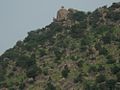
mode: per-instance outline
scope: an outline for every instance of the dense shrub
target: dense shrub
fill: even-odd
[[[13,60],[17,58],[18,56],[19,58],[19,55],[17,51],[12,48],[8,50],[1,56],[4,57],[8,58],[12,60]]]
[[[116,74],[117,80],[119,83],[120,81],[120,71]]]
[[[111,33],[107,33],[102,39],[102,40],[104,43],[105,44],[110,44],[112,41],[113,37]]]
[[[46,53],[45,49],[41,49],[43,48],[39,49],[40,55],[40,57],[42,57],[46,55]]]
[[[83,81],[83,77],[82,74],[80,74],[74,79],[74,83],[82,82]]]
[[[5,74],[2,72],[0,72],[0,82],[4,81],[5,79]]]
[[[99,83],[104,82],[106,79],[105,75],[100,74],[100,76],[99,74],[96,78],[96,82]]]
[[[80,12],[77,12],[72,15],[72,19],[79,21],[84,21],[85,20],[87,15],[83,12],[82,11],[78,11]]]
[[[98,72],[106,70],[104,69],[106,68],[102,65],[99,65],[97,71],[98,69]]]
[[[106,85],[108,89],[109,90],[114,90],[115,88],[116,80],[112,79],[108,79],[110,80],[106,80]]]
[[[39,71],[37,66],[33,65],[34,66],[30,66],[26,71],[26,73],[27,77],[31,78],[32,76],[33,78],[38,75],[38,71]]]
[[[45,90],[56,90],[56,87],[52,84],[54,83],[48,82],[46,87]]]
[[[106,25],[102,25],[100,26],[99,26],[94,29],[93,29],[95,34],[98,35],[102,35],[103,36],[112,29],[108,26]]]
[[[19,88],[19,90],[24,90],[25,86],[25,83],[21,82],[23,83],[20,83]]]
[[[83,65],[84,61],[81,60],[76,63],[79,68],[81,68]]]
[[[62,71],[62,76],[65,78],[67,78],[70,71],[68,68],[67,64]]]
[[[96,66],[92,65],[91,65],[88,70],[89,73],[94,72],[98,71],[97,70]]]
[[[113,21],[115,21],[120,20],[120,12],[109,12],[107,16],[105,16]]]
[[[54,53],[56,57],[55,60],[56,63],[60,60],[63,54],[63,51],[60,50],[60,48],[54,48]]]
[[[70,33],[71,37],[76,38],[80,38],[84,36],[85,35],[85,31],[87,31],[83,28],[81,28],[81,26],[79,24],[77,25],[72,26],[72,27],[69,33]]]
[[[18,66],[26,69],[35,64],[35,60],[27,56],[20,56],[17,61],[16,64],[16,66]]]
[[[108,51],[105,47],[101,47],[100,49],[99,47],[99,54],[102,55],[107,56],[108,55]]]
[[[118,73],[119,71],[120,73],[120,66],[115,65],[111,67],[111,72],[114,74]]]

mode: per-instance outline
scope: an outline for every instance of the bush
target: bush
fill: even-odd
[[[82,90],[98,90],[96,84],[91,81],[86,81],[84,84],[84,89]]]
[[[80,11],[75,13],[74,12],[72,19],[79,21],[84,21],[85,20],[87,16],[84,12]]]
[[[25,83],[20,83],[19,88],[19,90],[24,90],[25,86]]]
[[[4,78],[5,74],[1,72],[0,73],[0,82],[4,81],[5,80],[5,76]]]
[[[107,33],[102,39],[102,40],[104,43],[105,44],[110,44],[112,40],[112,34],[111,33]]]
[[[84,36],[85,35],[85,31],[86,31],[83,27],[82,29],[80,25],[74,25],[73,27],[72,25],[70,32],[69,32],[72,38],[80,38]]]
[[[69,77],[68,76],[68,74],[70,71],[66,65],[62,71],[62,76],[65,78]]]
[[[106,70],[105,69],[105,67],[103,65],[99,65],[98,70],[98,72]]]
[[[6,70],[5,69],[1,67],[1,65],[0,65],[1,68],[0,69],[0,82],[3,82],[5,80]],[[1,63],[0,63],[1,64]]]
[[[108,55],[108,51],[105,47],[101,47],[99,50],[99,54],[102,55],[106,55],[104,56]]]
[[[120,73],[119,71],[116,75],[118,83],[119,81],[120,83]]]
[[[120,12],[109,12],[107,16],[107,18],[109,18],[113,21],[115,21],[120,20]]]
[[[94,72],[98,71],[97,70],[96,66],[90,66],[88,70],[89,73]]]
[[[58,62],[61,58],[63,54],[63,50],[62,52],[59,48],[54,48],[54,53],[56,57],[55,60],[56,63],[58,63]]]
[[[93,29],[96,35],[97,34],[104,36],[107,32],[111,30],[111,28],[106,25],[103,25],[99,26],[97,28]]]
[[[40,55],[40,57],[44,57],[42,56],[46,55],[45,49],[41,49],[43,48],[39,49]]]
[[[106,79],[105,75],[100,74],[100,76],[99,74],[96,78],[96,82],[99,83],[104,82]]]
[[[26,69],[35,64],[35,60],[27,56],[20,56],[16,62],[16,66],[18,66]]]
[[[74,83],[82,82],[83,79],[82,74],[80,74],[74,79]]]
[[[56,90],[56,88],[50,81],[49,83],[48,81],[47,86],[45,90]]]
[[[106,85],[108,89],[109,90],[114,90],[115,88],[116,80],[112,79],[110,79],[106,81]]]
[[[48,68],[44,67],[46,68],[42,68],[44,69],[42,70],[44,75],[48,75],[49,73],[48,72]]]
[[[74,61],[78,61],[80,57],[75,55],[72,55],[70,58]]]
[[[118,74],[116,73],[120,72],[120,67],[116,65],[115,64],[112,68],[111,66],[111,72],[114,74]]]
[[[77,62],[77,65],[80,69],[83,65],[84,61],[81,60]]]
[[[87,35],[86,35],[82,38],[81,43],[82,46],[89,45],[93,45],[94,42],[96,42],[96,39],[92,33],[87,33]]]
[[[30,67],[29,67],[26,72],[27,77],[32,78],[30,77],[36,78],[34,77],[38,75],[38,67],[34,65]]]
[[[115,61],[111,55],[108,55],[107,58],[107,62],[105,63],[109,64],[113,64],[117,61],[116,60]]]
[[[8,58],[12,60],[15,60],[18,56],[19,58],[19,55],[17,51],[16,51],[12,48],[8,50],[1,56],[7,58]]]

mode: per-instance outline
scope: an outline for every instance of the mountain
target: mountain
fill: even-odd
[[[4,54],[0,56],[0,90],[120,90],[120,3],[113,3],[110,7],[104,6],[99,8],[92,12],[85,12],[76,10],[71,8],[66,10],[63,6],[57,13],[57,17],[53,19],[53,22],[49,25],[41,29],[29,32],[27,37],[22,41],[18,41],[14,47],[7,50]]]

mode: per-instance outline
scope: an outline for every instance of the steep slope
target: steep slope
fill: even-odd
[[[72,9],[67,10],[62,7],[58,14],[59,14],[57,18],[54,18],[54,21],[49,25],[44,28],[29,32],[27,37],[22,41],[18,41],[14,47],[6,51],[0,58],[0,90],[58,90],[120,90],[120,3],[113,3],[113,5],[109,7],[105,6],[97,9],[93,12],[89,12],[87,13],[80,11]]]

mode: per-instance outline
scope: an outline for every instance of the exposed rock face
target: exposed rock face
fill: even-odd
[[[57,17],[55,18],[53,18],[54,23],[60,24],[61,25],[65,27],[72,27],[70,26],[74,25],[75,21],[74,23],[70,18],[70,14],[71,15],[77,12],[77,10],[71,8],[67,9],[66,9],[62,6],[60,10],[58,10],[57,15]]]
[[[66,20],[68,16],[69,11],[66,9],[64,9],[63,5],[61,8],[57,13],[57,21],[59,21]]]

